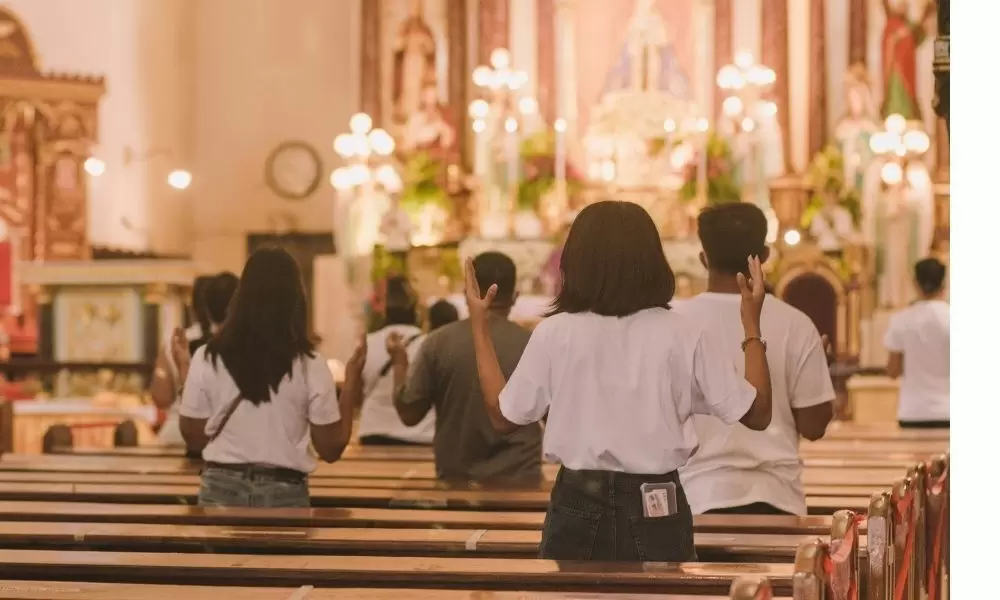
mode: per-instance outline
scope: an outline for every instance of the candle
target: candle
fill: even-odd
[[[555,177],[557,186],[564,186],[566,181],[566,146],[565,141],[566,121],[560,118],[555,121]]]
[[[518,179],[518,161],[519,157],[518,148],[518,125],[517,120],[513,117],[507,117],[505,124],[505,129],[507,133],[506,155],[508,192],[511,194],[516,194]]]

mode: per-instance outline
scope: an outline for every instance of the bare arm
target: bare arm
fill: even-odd
[[[329,463],[334,462],[340,458],[352,438],[355,410],[361,403],[363,395],[363,384],[362,373],[367,355],[367,336],[362,335],[361,341],[346,365],[346,373],[344,385],[337,399],[339,409],[340,419],[333,423],[321,425],[310,424],[310,435],[312,443],[321,460]]]
[[[747,342],[744,349],[745,371],[745,379],[756,389],[756,395],[750,408],[740,422],[749,429],[762,431],[770,425],[772,413],[772,399],[771,378],[767,361],[765,344],[761,340],[760,317],[765,294],[764,277],[759,257],[752,257],[748,260],[750,277],[739,274],[738,278],[741,294],[741,318]]]
[[[810,441],[815,441],[820,439],[825,435],[826,429],[833,417],[834,413],[832,402],[827,402],[816,405],[799,409],[793,409],[793,415],[798,433],[803,437]]]
[[[209,437],[205,431],[208,421],[208,419],[186,417],[182,415],[180,418],[180,430],[185,443],[189,450],[199,452],[203,450],[209,443]]]
[[[887,368],[887,375],[891,378],[895,379],[900,377],[903,373],[903,354],[900,352],[890,352]]]
[[[489,329],[488,318],[470,319],[472,328],[478,374],[490,422],[497,431],[504,434],[510,433],[518,429],[518,425],[507,420],[502,413],[499,399],[506,382],[496,354]],[[492,300],[492,296],[495,292],[495,285],[487,293],[487,300]]]
[[[411,375],[409,361],[405,351],[393,355],[392,371],[393,383],[393,401],[394,407],[401,421],[408,427],[413,427],[417,425],[426,417],[433,405],[433,400],[429,393],[429,375],[425,366],[421,361],[427,357],[418,358]]]

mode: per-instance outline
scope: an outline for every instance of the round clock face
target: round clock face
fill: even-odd
[[[283,197],[295,199],[305,198],[314,192],[318,186],[322,173],[321,161],[317,152],[310,145],[300,142],[288,142],[275,149],[268,158],[266,169],[267,182],[274,192]]]

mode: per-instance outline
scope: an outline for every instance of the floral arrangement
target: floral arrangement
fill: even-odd
[[[837,199],[838,204],[849,212],[855,225],[860,224],[861,212],[861,205],[859,193],[854,187],[846,184],[844,173],[844,157],[836,145],[830,144],[817,154],[811,162],[807,175],[807,180],[813,189],[813,193],[803,213],[801,226],[804,230],[808,231],[814,217],[824,206],[824,199],[826,194],[833,194]]]
[[[723,204],[741,201],[741,190],[737,175],[737,167],[730,144],[722,137],[713,132],[708,135],[705,150],[707,154],[707,198],[709,205]],[[690,201],[696,198],[698,194],[698,181],[701,158],[700,152],[696,152],[684,169],[684,182],[680,191],[681,198],[685,201]]]
[[[436,204],[446,211],[451,211],[451,200],[445,189],[446,168],[444,163],[427,152],[416,152],[408,156],[404,164],[403,180],[404,184],[400,198],[400,203],[404,210],[411,214],[416,214],[425,206],[429,204]]]
[[[541,198],[556,186],[556,173],[555,140],[553,135],[547,131],[528,137],[522,142],[520,151],[523,167],[523,177],[518,186],[517,201],[519,210],[530,211],[536,209]],[[567,194],[572,196],[578,192],[583,180],[580,173],[567,163],[566,168]]]

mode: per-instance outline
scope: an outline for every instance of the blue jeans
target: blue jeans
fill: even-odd
[[[199,506],[271,508],[306,508],[310,507],[308,482],[304,479],[300,481],[257,473],[246,473],[225,469],[206,467],[202,473],[198,499]]]
[[[605,471],[578,471],[562,468],[553,487],[550,502],[544,523],[540,551],[541,558],[564,561],[578,560],[682,562],[697,560],[694,542],[693,516],[677,474],[647,476]],[[672,482],[676,485],[677,513],[666,517],[645,518],[640,487],[643,483],[661,483]]]

